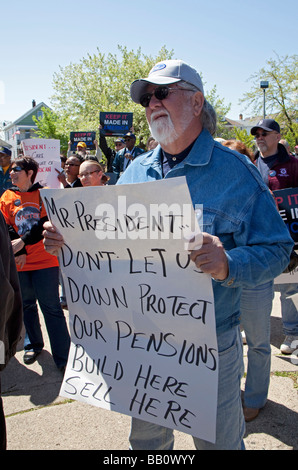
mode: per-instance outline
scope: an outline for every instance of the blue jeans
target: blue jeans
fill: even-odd
[[[248,348],[248,362],[247,373],[244,396],[244,403],[246,407],[255,408],[261,408],[265,406],[267,400],[270,378],[271,357],[270,334],[270,318],[274,294],[273,281],[269,281],[252,289],[242,289],[240,309],[241,313],[241,323],[245,332]]]
[[[243,359],[242,344],[239,327],[236,327],[218,336],[219,364],[218,399],[217,414],[216,437],[216,443],[213,444],[199,438],[193,437],[194,443],[197,450],[244,450],[244,445],[243,438],[245,430],[245,426],[242,408],[240,389],[240,381],[243,374]],[[173,450],[174,442],[173,430],[165,427],[143,421],[133,417],[130,438],[130,442],[132,450]]]
[[[66,366],[70,344],[70,338],[64,314],[59,301],[59,267],[54,267],[39,270],[19,272],[19,277],[22,295],[24,318],[24,323],[26,331],[26,335],[24,345],[25,350],[41,351],[44,345],[36,301],[38,301],[41,310],[44,316],[46,326],[50,341],[53,358],[58,368]]]
[[[281,310],[282,315],[283,331],[285,335],[291,335],[298,336],[298,284],[292,283],[287,284],[279,284],[275,285],[275,290],[280,292]]]

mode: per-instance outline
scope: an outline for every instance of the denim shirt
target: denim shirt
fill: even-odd
[[[216,323],[218,333],[223,333],[239,323],[241,287],[251,288],[273,279],[281,273],[288,264],[293,242],[285,225],[276,208],[274,200],[263,181],[257,168],[244,156],[223,146],[214,140],[208,131],[203,130],[197,139],[187,157],[168,172],[166,179],[185,175],[193,204],[203,204],[203,221],[202,230],[219,238],[223,244],[228,259],[229,269],[228,277],[223,281],[213,281]],[[156,149],[141,156],[131,164],[119,179],[118,184],[139,183],[162,179],[161,156],[161,149],[159,145]]]

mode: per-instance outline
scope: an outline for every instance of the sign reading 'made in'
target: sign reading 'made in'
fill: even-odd
[[[70,191],[60,190],[42,190],[41,194],[49,217],[61,233],[65,242],[60,255],[60,265],[63,275],[70,317],[71,343],[69,358],[60,393],[63,396],[185,432],[214,443],[217,403],[218,361],[213,294],[211,277],[199,271],[190,259],[188,248],[191,233],[200,233],[185,178],[181,177],[139,184],[98,187],[74,188]]]
[[[86,132],[81,132],[77,131],[79,132],[71,132],[70,135],[71,146],[70,150],[72,151],[76,151],[77,145],[80,142],[84,142],[89,150],[94,150],[95,148],[94,140],[96,139],[96,132],[92,131]]]
[[[129,132],[133,124],[133,113],[104,112],[100,112],[100,123],[102,127],[102,131],[105,136],[122,136]]]

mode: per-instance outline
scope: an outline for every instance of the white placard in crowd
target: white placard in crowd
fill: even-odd
[[[39,182],[42,186],[50,188],[60,188],[61,186],[57,176],[56,169],[61,171],[60,152],[60,140],[56,139],[26,139],[22,141],[22,145],[24,154],[33,158],[39,163],[39,169],[36,177],[35,182]]]
[[[188,243],[192,231],[201,236],[185,178],[181,177],[139,184],[97,187],[75,188],[69,191],[45,189],[41,193],[49,217],[63,235],[65,243],[59,259],[64,280],[69,311],[72,342],[67,366],[60,394],[65,397],[122,413],[185,432],[212,442],[215,440],[218,378],[218,361],[213,292],[211,277],[200,272],[189,258]]]

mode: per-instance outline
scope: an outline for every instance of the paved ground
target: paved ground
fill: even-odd
[[[46,347],[34,365],[27,366],[22,363],[23,352],[20,345],[20,349],[2,374],[2,390],[7,428],[8,450],[127,450],[130,420],[128,416],[94,407],[77,402],[70,402],[59,396],[62,375],[53,364],[46,332],[44,336]],[[271,320],[272,372],[268,402],[257,419],[247,425],[245,441],[247,450],[298,450],[298,366],[292,363],[295,357],[281,356],[278,348],[283,338],[278,295],[276,295]],[[191,437],[185,434],[176,432],[175,450],[194,450]],[[246,362],[246,346],[243,354]]]

